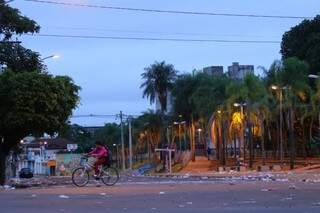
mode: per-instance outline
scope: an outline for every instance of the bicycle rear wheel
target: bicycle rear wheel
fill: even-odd
[[[119,174],[116,168],[110,167],[103,167],[101,173],[101,180],[104,184],[108,186],[112,186],[116,184],[118,182],[119,178]]]
[[[72,180],[73,184],[79,187],[82,187],[88,184],[89,180],[89,173],[84,167],[81,167],[77,168],[73,171],[72,176]]]

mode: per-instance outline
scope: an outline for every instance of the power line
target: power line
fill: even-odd
[[[78,118],[91,117],[100,118],[111,117],[115,117],[118,115],[110,115],[112,114],[108,115],[104,115],[92,114],[87,114],[85,115],[74,115],[70,117],[74,118]]]
[[[51,29],[49,28],[56,29],[72,30],[85,31],[102,31],[107,32],[128,33],[149,34],[153,34],[160,35],[158,34],[169,35],[180,35],[201,36],[215,36],[234,37],[246,37],[257,38],[270,37],[270,36],[261,35],[245,34],[214,34],[210,33],[194,32],[176,32],[159,31],[131,30],[114,29],[106,28],[102,28],[84,27],[80,27],[60,26],[46,26],[45,29]],[[280,37],[275,35],[271,35],[271,37],[272,37]]]
[[[119,117],[119,114],[80,114],[76,115],[72,115],[71,118],[88,118],[86,117],[100,118],[115,117],[115,118]],[[123,117],[138,117],[142,115],[132,115],[122,114]]]
[[[205,12],[189,11],[171,10],[149,9],[142,8],[120,7],[112,6],[98,5],[86,4],[72,3],[44,0],[24,0],[26,1],[40,3],[59,5],[69,6],[84,7],[90,8],[107,9],[115,10],[136,11],[140,12],[161,13],[175,14],[188,15],[195,15],[214,16],[218,16],[239,17],[260,18],[267,18],[288,19],[310,19],[313,17],[301,16],[295,16],[273,15],[269,15],[251,14],[247,14],[227,13],[223,13]]]
[[[97,36],[77,35],[56,34],[27,34],[26,35],[32,36],[47,37],[64,38],[68,38],[89,39],[99,39],[120,40],[127,40],[148,41],[160,41],[181,42],[194,42],[215,43],[255,43],[274,44],[279,44],[280,42],[281,41],[265,40],[235,40],[215,39],[193,39],[173,38],[168,38],[148,37],[130,37],[110,36]]]

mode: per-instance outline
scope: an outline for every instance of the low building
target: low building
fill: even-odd
[[[29,168],[36,174],[56,175],[57,165],[57,159],[56,155],[61,152],[69,152],[68,147],[70,147],[70,144],[75,144],[75,143],[63,138],[52,138],[54,139],[46,138],[37,139],[26,143],[22,143],[23,153],[19,156],[17,170],[19,171],[23,168]]]

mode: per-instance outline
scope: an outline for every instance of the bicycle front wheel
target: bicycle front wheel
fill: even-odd
[[[110,167],[103,167],[102,169],[101,180],[104,184],[108,186],[112,186],[116,184],[118,182],[119,178],[119,174],[116,168]]]
[[[75,169],[72,174],[72,180],[73,184],[79,187],[82,187],[86,185],[87,183],[88,185],[89,179],[89,173],[84,167],[80,167],[76,169]]]

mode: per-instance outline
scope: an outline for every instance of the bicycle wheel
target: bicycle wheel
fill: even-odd
[[[108,186],[112,186],[116,184],[118,182],[119,178],[119,174],[116,168],[110,167],[103,167],[102,170],[101,175],[101,179],[104,184]]]
[[[77,168],[73,171],[72,176],[72,180],[73,184],[79,187],[82,187],[86,185],[87,183],[88,185],[89,179],[89,172],[83,167],[78,167],[80,168]]]

